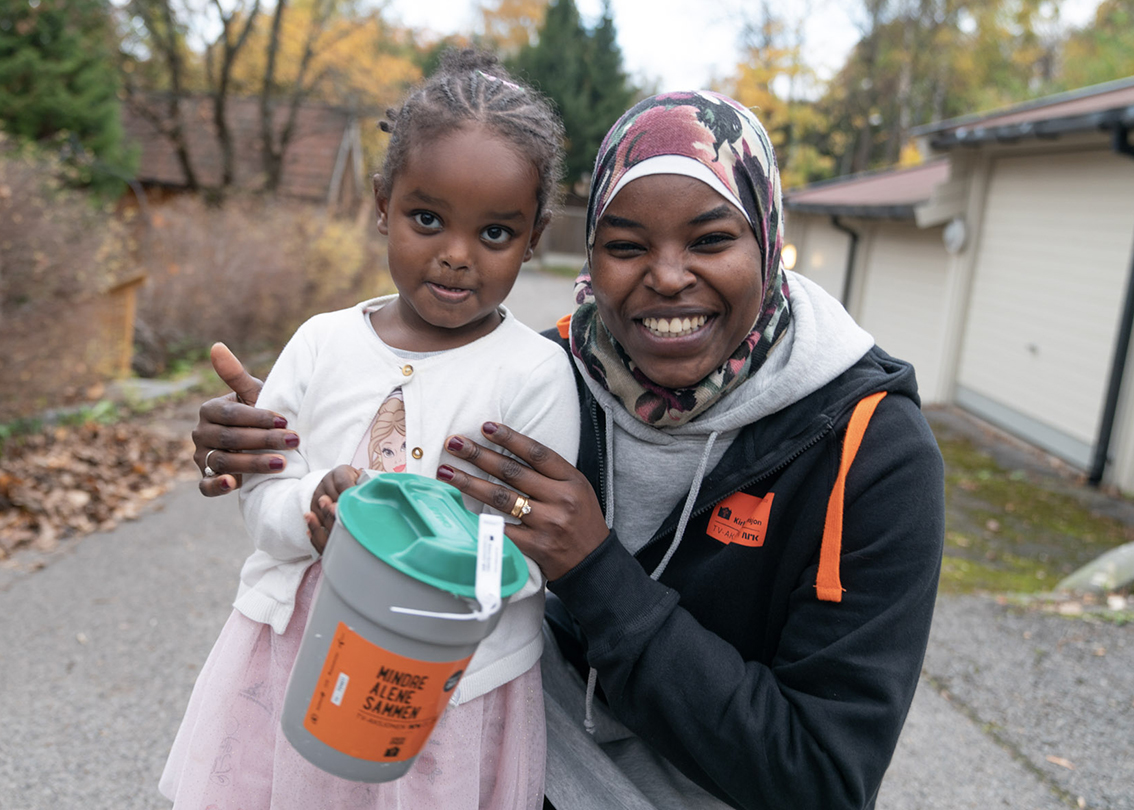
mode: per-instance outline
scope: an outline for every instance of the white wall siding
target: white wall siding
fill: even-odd
[[[788,241],[796,245],[798,252],[797,262],[794,270],[816,282],[835,298],[841,300],[849,245],[849,237],[831,226],[829,217],[796,213],[790,213],[785,226],[785,233]]]
[[[962,345],[957,380],[959,388],[1025,417],[1022,422],[1045,426],[1088,448],[1095,440],[1106,389],[1134,230],[1134,161],[1101,151],[999,158],[993,161],[966,329]]]
[[[942,242],[942,229],[938,227],[920,230],[912,223],[880,223],[872,234],[868,268],[863,273],[863,285],[859,307],[859,323],[874,336],[876,343],[888,353],[914,364],[923,405],[940,402],[948,394],[940,388],[949,259]]]

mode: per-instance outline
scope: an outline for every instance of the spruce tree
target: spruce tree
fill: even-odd
[[[523,47],[511,65],[516,72],[548,96],[555,104],[563,120],[567,139],[566,180],[571,185],[591,171],[599,145],[606,130],[629,104],[636,91],[627,83],[610,8],[606,6],[603,20],[593,33],[585,27],[573,0],[554,0],[549,7],[536,44]]]
[[[589,77],[588,86],[590,96],[588,122],[589,128],[587,140],[593,147],[591,158],[592,163],[603,138],[608,130],[635,99],[636,91],[629,81],[624,69],[609,0],[605,0],[603,18],[591,36],[591,53],[587,63]]]
[[[120,187],[122,177],[131,175],[131,154],[125,147],[117,92],[119,84],[114,58],[113,24],[108,0],[0,0],[0,122],[9,133],[26,140],[43,141],[61,137],[71,138],[72,165],[80,171],[80,179],[104,190]]]

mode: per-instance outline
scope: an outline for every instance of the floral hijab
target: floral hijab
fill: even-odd
[[[651,173],[686,174],[706,182],[746,214],[762,254],[762,265],[751,268],[763,281],[763,305],[751,332],[724,364],[694,386],[682,389],[663,388],[644,375],[610,334],[597,312],[588,265],[576,281],[576,308],[570,323],[571,349],[592,378],[621,400],[626,410],[645,424],[661,428],[686,424],[758,370],[790,321],[789,293],[781,260],[783,241],[780,179],[770,138],[754,114],[734,100],[710,91],[663,93],[640,102],[624,114],[605,137],[596,162],[587,215],[587,254],[593,250],[597,222],[627,179]],[[672,161],[673,156],[695,160]],[[680,169],[682,162],[693,170]]]

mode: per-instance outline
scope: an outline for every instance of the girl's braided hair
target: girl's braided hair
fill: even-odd
[[[387,110],[387,118],[378,125],[391,136],[381,174],[382,191],[388,195],[413,146],[438,136],[451,133],[470,123],[478,123],[508,140],[533,162],[539,176],[537,222],[545,221],[557,204],[564,163],[564,127],[551,105],[541,94],[512,78],[493,55],[472,49],[447,51],[434,75],[410,92],[400,108]]]

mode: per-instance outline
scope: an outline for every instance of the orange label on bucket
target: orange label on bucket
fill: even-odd
[[[370,642],[339,622],[304,721],[304,727],[315,737],[344,754],[369,761],[384,762],[406,761],[416,755],[425,743],[471,658],[450,662],[427,662],[400,656]]]

